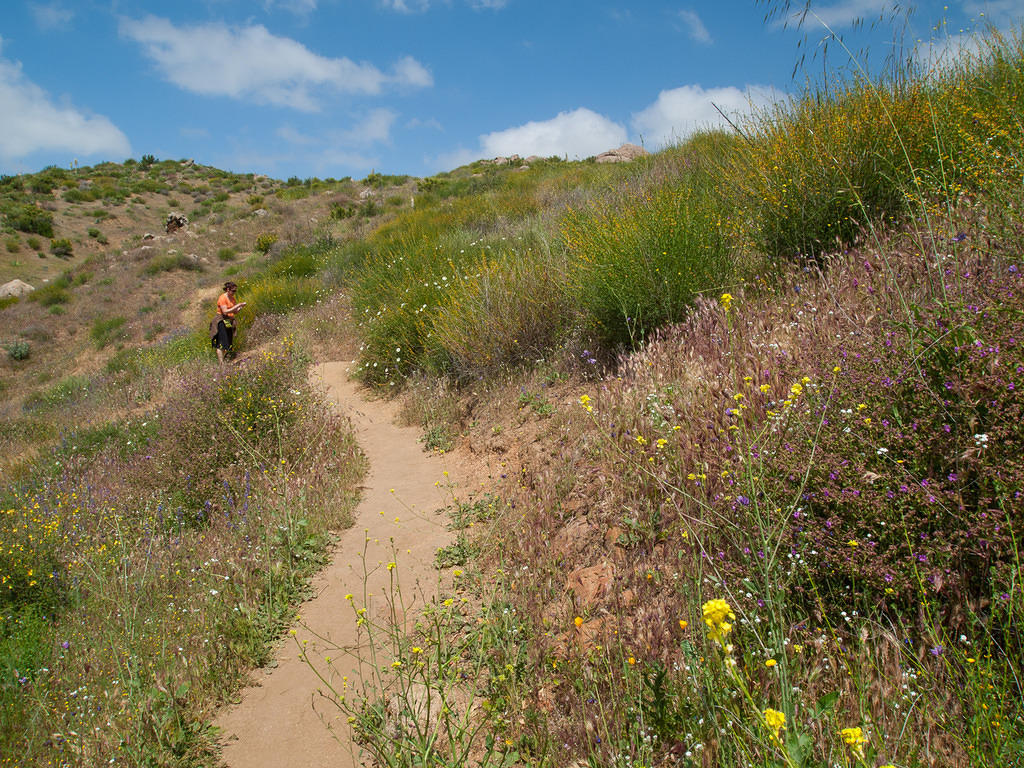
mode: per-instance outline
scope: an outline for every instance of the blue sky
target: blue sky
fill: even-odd
[[[507,154],[586,157],[630,141],[654,150],[699,128],[722,122],[717,109],[737,115],[798,89],[804,78],[819,72],[823,22],[880,58],[888,49],[891,32],[854,24],[856,19],[875,20],[893,5],[887,0],[831,0],[810,5],[817,15],[803,30],[764,20],[766,6],[749,0],[719,0],[715,2],[497,0],[2,0],[0,19],[0,174],[134,157],[187,158],[233,171],[265,173],[275,177],[362,177],[371,171],[426,176],[480,158]],[[955,41],[981,21],[1005,28],[1024,17],[1024,0],[919,2],[910,23],[910,39],[930,40],[943,17],[938,38]],[[816,64],[794,80],[793,67],[801,51],[820,54]],[[834,46],[829,55],[838,66],[846,62]]]

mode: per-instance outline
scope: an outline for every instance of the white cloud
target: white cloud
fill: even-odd
[[[337,135],[336,139],[339,143],[364,145],[381,142],[390,142],[390,130],[398,116],[396,112],[385,108],[373,109],[350,129]]]
[[[619,146],[627,140],[627,133],[624,127],[588,109],[579,108],[571,112],[563,112],[548,121],[533,122],[484,135],[479,139],[483,157],[506,156],[512,154],[550,156],[567,156],[571,158],[584,158]]]
[[[708,44],[713,42],[709,32],[699,16],[695,11],[689,10],[680,10],[679,15],[680,19],[686,24],[690,37],[694,40],[701,43]]]
[[[704,89],[697,85],[689,85],[661,92],[655,102],[632,116],[631,124],[634,130],[641,135],[647,146],[660,148],[682,140],[699,130],[724,126],[728,124],[719,111],[734,119],[750,113],[754,109],[768,105],[777,99],[773,90],[763,86],[748,86],[745,91],[735,87]]]
[[[975,17],[980,21],[986,20],[997,26],[1004,26],[1021,19],[1024,15],[1024,0],[968,0],[964,5],[964,12]]]
[[[291,125],[286,124],[279,127],[276,132],[277,136],[290,144],[301,145],[307,145],[320,144],[319,140],[314,137],[304,134]]]
[[[431,4],[431,0],[378,0],[379,5],[391,10],[402,13],[409,13],[424,12],[428,10]],[[500,10],[508,4],[509,0],[467,0],[467,4],[471,7],[478,10]]]
[[[429,6],[429,0],[409,0],[409,3],[405,0],[380,0],[380,4],[386,8],[402,13],[413,13],[427,10]]]
[[[264,7],[268,10],[276,6],[279,6],[299,16],[307,16],[317,9],[318,4],[318,0],[265,0]]]
[[[929,73],[946,69],[955,65],[966,58],[979,55],[982,51],[981,44],[977,36],[969,34],[959,34],[937,39],[920,45],[915,49],[914,56],[916,62],[924,71]]]
[[[803,10],[793,14],[792,19],[797,20],[803,19],[803,24],[823,24],[833,29],[849,26],[859,19],[870,20],[898,6],[893,0],[841,0],[841,2],[821,7],[811,4],[810,9],[805,18]]]
[[[421,128],[425,128],[435,130],[439,132],[444,132],[444,128],[440,121],[435,118],[422,119],[414,117],[407,122],[405,126],[406,130],[411,130]]]
[[[68,104],[57,105],[48,94],[24,75],[20,63],[0,58],[0,159],[9,162],[39,151],[60,151],[85,156],[99,155],[120,159],[131,155],[130,144],[126,136],[105,116],[89,115]]]
[[[415,87],[429,87],[433,85],[433,78],[428,70],[411,56],[407,56],[398,60],[392,68],[392,80],[400,84]]]
[[[31,13],[38,27],[43,30],[62,29],[69,26],[74,17],[74,11],[65,8],[58,3],[54,2],[49,4],[33,3],[30,6]]]
[[[309,111],[319,109],[315,91],[319,87],[345,93],[378,94],[385,87],[394,85],[425,87],[433,84],[431,74],[412,57],[400,58],[389,75],[369,63],[356,63],[347,58],[327,58],[314,53],[295,40],[274,35],[261,25],[230,27],[221,22],[176,28],[169,20],[151,16],[141,20],[123,19],[120,24],[121,35],[141,44],[145,53],[167,80],[185,90],[209,96],[223,96]]]

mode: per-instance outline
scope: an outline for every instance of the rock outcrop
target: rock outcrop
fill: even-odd
[[[32,292],[36,289],[31,285],[19,279],[14,279],[0,286],[0,299],[15,296],[20,297]]]
[[[639,157],[650,155],[643,147],[627,143],[616,149],[610,150],[602,153],[595,158],[597,163],[614,163],[629,162]]]

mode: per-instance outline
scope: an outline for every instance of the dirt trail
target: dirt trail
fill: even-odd
[[[332,655],[336,673],[349,674],[355,663],[316,637],[328,638],[335,647],[355,648],[356,630],[352,608],[344,596],[352,592],[359,600],[364,593],[363,563],[359,556],[367,545],[366,566],[374,570],[367,579],[366,593],[380,595],[390,580],[386,565],[397,554],[404,595],[412,594],[411,586],[417,581],[429,592],[437,577],[433,564],[436,549],[448,543],[447,516],[439,510],[452,501],[451,483],[457,491],[465,487],[466,477],[459,476],[457,459],[451,454],[440,456],[426,454],[418,442],[419,430],[395,426],[396,406],[388,401],[363,399],[347,375],[348,363],[324,363],[313,370],[313,383],[321,382],[338,411],[351,419],[360,446],[368,458],[369,468],[354,525],[340,536],[331,564],[314,581],[316,596],[301,607],[295,640],[307,640],[311,655],[325,671],[324,655]],[[223,711],[215,724],[221,728],[224,761],[233,768],[310,768],[357,765],[345,716],[316,692],[323,685],[300,658],[295,641],[289,636],[276,654],[276,664],[257,672],[255,685],[243,691],[240,703]],[[386,608],[383,598],[370,601],[370,613]]]

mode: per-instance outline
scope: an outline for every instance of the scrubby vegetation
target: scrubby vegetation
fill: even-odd
[[[652,158],[604,190],[587,183],[606,170],[584,167],[505,178],[485,193],[424,204],[373,234],[353,296],[363,330],[362,376],[377,386],[402,387],[426,374],[484,386],[505,376],[551,388],[543,399],[525,382],[518,398],[519,431],[541,432],[543,445],[510,456],[499,510],[486,535],[460,540],[439,561],[477,549],[478,608],[441,601],[412,638],[394,640],[395,687],[414,713],[423,687],[434,685],[444,718],[391,744],[378,690],[341,702],[378,759],[398,766],[454,758],[471,742],[480,759],[556,765],[998,765],[1018,762],[1024,742],[1020,575],[1022,350],[1020,185],[1022,144],[1016,112],[1024,81],[1021,39],[994,37],[955,67],[890,81],[857,79],[765,114],[738,138],[708,134]],[[492,731],[485,740],[457,708],[481,699]],[[460,425],[470,438],[487,441],[467,419]]]
[[[269,643],[284,627],[309,575],[322,563],[328,529],[345,523],[361,465],[356,448],[342,425],[308,387],[301,351],[283,342],[234,371],[213,376],[201,367],[182,372],[184,378],[166,403],[139,419],[76,430],[20,485],[6,488],[0,506],[0,604],[3,610],[0,696],[5,713],[0,735],[5,764],[208,764],[215,753],[206,722],[213,704],[239,683],[246,670],[265,660]],[[68,402],[55,387],[41,402]],[[76,391],[89,382],[59,385]]]
[[[436,559],[453,577],[410,635],[366,621],[394,658],[388,672],[337,696],[363,746],[383,765],[1013,766],[1024,750],[1020,562],[1024,362],[1021,292],[1024,42],[995,34],[954,66],[884,78],[855,77],[780,106],[729,133],[709,133],[624,167],[541,159],[525,171],[478,163],[421,181],[375,174],[361,182],[288,179],[282,186],[232,178],[228,199],[212,173],[187,190],[207,216],[239,194],[239,218],[266,197],[269,207],[321,204],[316,230],[282,216],[246,230],[253,256],[224,252],[252,309],[237,337],[249,359],[230,372],[213,371],[204,322],[129,316],[120,308],[81,319],[90,348],[109,355],[101,372],[49,378],[36,360],[49,353],[44,308],[80,313],[105,278],[72,271],[3,311],[18,319],[32,357],[3,364],[38,377],[0,424],[4,436],[27,453],[3,504],[1,681],[5,712],[0,754],[27,754],[35,761],[201,764],[211,759],[204,720],[281,628],[360,467],[352,441],[305,384],[306,347],[325,357],[347,333],[358,337],[358,374],[371,388],[404,396],[431,449],[471,448],[499,467],[486,501],[452,508],[456,538]],[[64,171],[0,183],[11,197],[79,188]],[[114,419],[80,430],[66,426],[119,396],[130,400]],[[215,296],[219,276],[155,267],[153,279],[199,281]],[[424,689],[441,697],[434,725],[416,719]],[[414,725],[395,732],[386,710],[396,694]],[[154,286],[144,305],[169,317],[174,302]],[[160,172],[163,162],[124,165],[134,174]],[[369,204],[411,193],[415,206]]]

